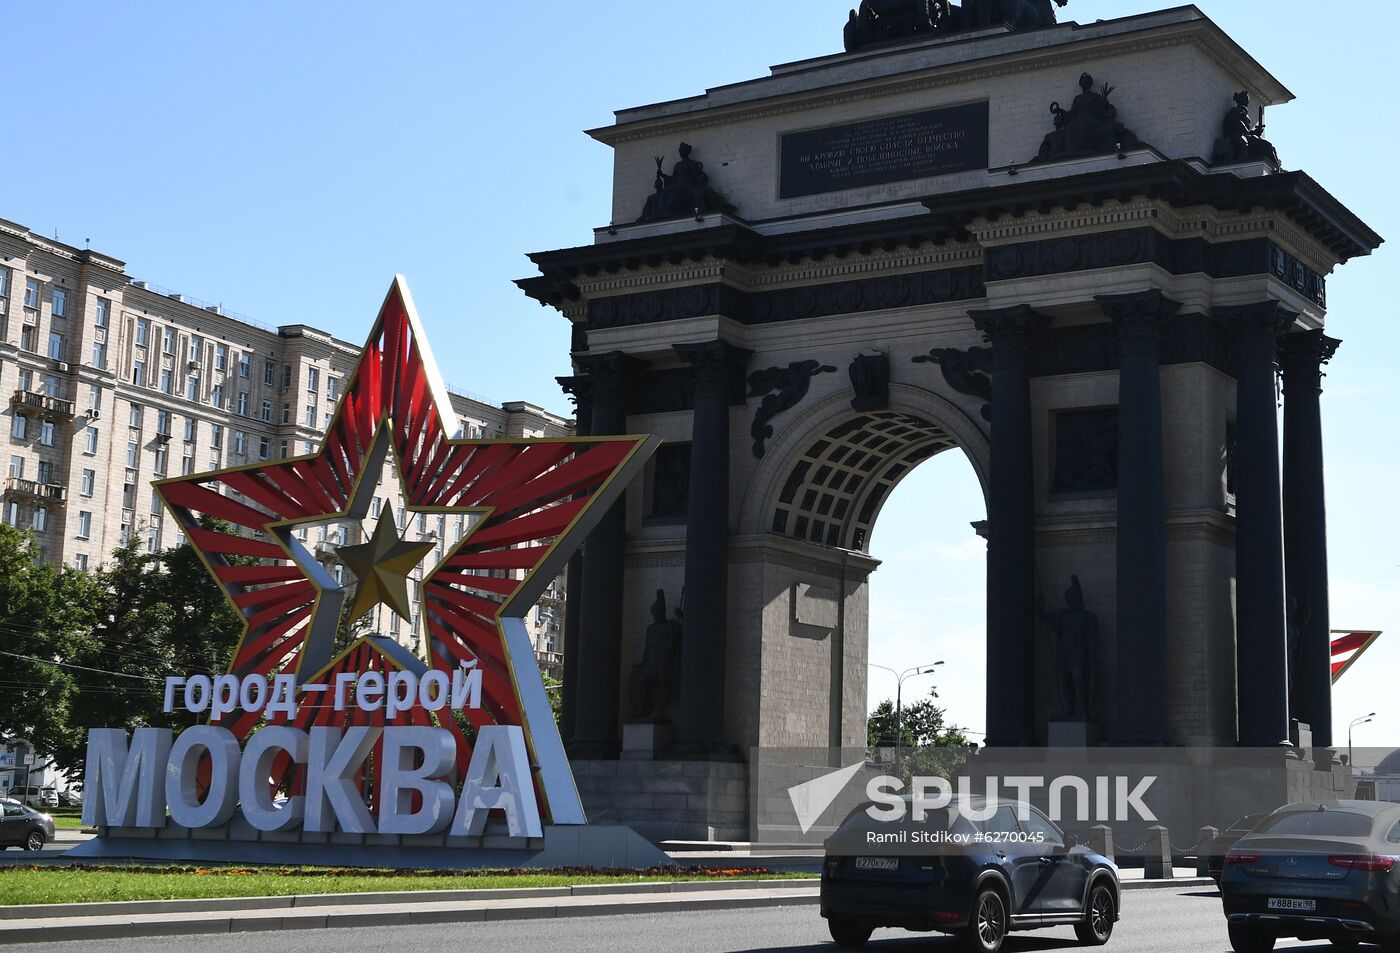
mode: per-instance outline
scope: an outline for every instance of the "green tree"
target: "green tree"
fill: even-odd
[[[6,702],[0,706],[0,737],[27,739],[37,753],[45,756],[73,750],[82,743],[83,733],[72,717],[82,688],[89,683],[104,683],[104,674],[83,670],[83,662],[93,657],[92,628],[101,594],[93,578],[75,569],[44,564],[35,560],[29,534],[0,524],[0,639],[5,643],[0,656],[0,682]]]
[[[885,761],[894,754],[890,749],[898,749],[900,760],[892,769],[902,778],[913,775],[950,777],[960,770],[966,759],[968,741],[959,728],[946,725],[945,710],[936,704],[938,696],[936,688],[932,688],[927,697],[906,704],[901,712],[898,734],[895,729],[895,702],[888,699],[880,702],[867,718],[867,744],[870,749],[884,749]]]

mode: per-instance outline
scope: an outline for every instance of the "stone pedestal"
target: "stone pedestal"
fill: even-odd
[[[625,760],[634,761],[653,761],[664,751],[669,750],[672,734],[670,723],[645,723],[626,723],[623,727],[623,745],[621,757]]]
[[[741,763],[697,760],[631,761],[590,760],[573,762],[576,779],[590,824],[625,824],[655,843],[666,841],[749,841],[748,766]]]
[[[1099,725],[1082,721],[1052,720],[1047,725],[1048,747],[1089,747],[1098,745],[1101,739]]]

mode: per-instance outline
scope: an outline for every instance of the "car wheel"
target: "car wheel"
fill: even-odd
[[[1008,930],[1009,922],[1006,903],[1000,892],[991,887],[985,887],[977,894],[968,925],[962,933],[963,945],[978,953],[996,953],[1001,947]]]
[[[1105,944],[1112,935],[1116,914],[1116,901],[1112,890],[1105,884],[1100,882],[1091,889],[1086,907],[1085,920],[1075,927],[1077,938],[1082,945],[1097,946]]]
[[[25,849],[31,852],[37,852],[43,849],[46,842],[46,836],[40,831],[36,830],[31,832],[26,836]]]
[[[1266,933],[1255,927],[1244,925],[1232,924],[1227,927],[1232,948],[1237,953],[1270,953],[1274,948],[1277,939],[1271,934]]]
[[[843,917],[830,917],[828,921],[829,930],[834,942],[839,946],[845,948],[855,948],[863,946],[870,938],[873,932],[873,926],[851,918]]]

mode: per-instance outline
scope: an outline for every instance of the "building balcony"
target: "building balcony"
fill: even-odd
[[[315,544],[314,553],[315,557],[319,560],[338,560],[338,544],[328,541],[319,541]]]
[[[36,411],[42,416],[72,420],[76,408],[73,402],[55,397],[39,392],[16,390],[12,398],[12,403],[16,409],[26,409]]]
[[[5,486],[5,494],[22,497],[42,502],[63,505],[66,501],[66,489],[63,485],[46,484],[17,477],[8,477]]]

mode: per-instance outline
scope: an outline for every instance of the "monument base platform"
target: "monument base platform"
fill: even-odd
[[[688,760],[652,760],[590,761],[574,760],[572,767],[589,820],[605,824],[624,824],[654,842],[671,841],[745,841],[749,839],[748,768],[746,764],[724,761]]]
[[[399,869],[490,869],[592,867],[607,869],[643,869],[672,863],[668,857],[639,834],[625,826],[613,824],[545,827],[543,838],[514,838],[501,834],[488,834],[480,838],[410,837],[371,835],[308,835],[320,839],[303,841],[282,834],[278,840],[239,839],[225,830],[225,839],[207,839],[210,831],[186,832],[182,838],[164,831],[112,828],[64,853],[67,859],[120,859],[307,866],[364,867]]]

